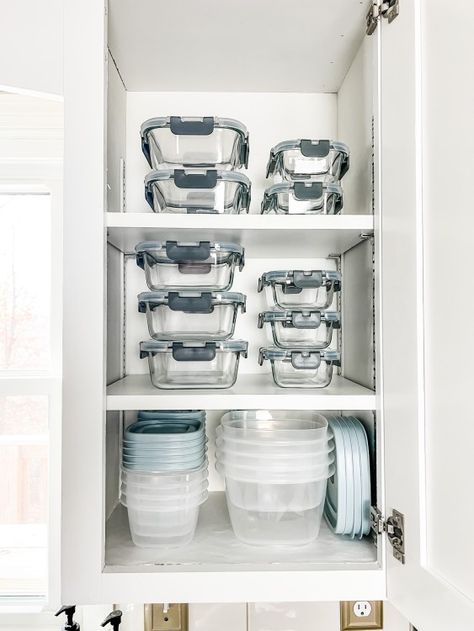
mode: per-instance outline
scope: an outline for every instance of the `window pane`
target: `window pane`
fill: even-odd
[[[12,595],[21,594],[44,593],[46,588],[47,566],[48,477],[48,398],[44,396],[0,396],[0,462],[2,466],[2,474],[0,478],[0,499],[2,507],[0,511],[0,592]]]
[[[0,268],[2,272],[0,278],[0,370],[13,371],[24,370],[31,371],[48,369],[50,365],[50,259],[51,255],[50,226],[51,198],[49,194],[14,194],[0,193]]]
[[[0,396],[0,436],[11,435],[46,435],[48,428],[48,396]]]

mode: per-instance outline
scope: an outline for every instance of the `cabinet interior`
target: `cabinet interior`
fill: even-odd
[[[299,19],[294,29],[285,18],[291,5],[281,2],[244,3],[234,7],[206,1],[199,28],[193,26],[193,16],[201,5],[186,4],[193,15],[177,19],[175,3],[137,2],[109,2],[107,169],[107,411],[105,423],[104,571],[126,572],[219,569],[339,569],[380,567],[381,555],[372,536],[360,541],[333,535],[323,521],[320,537],[314,544],[298,549],[259,550],[236,542],[226,512],[222,480],[214,469],[214,431],[224,410],[241,408],[316,409],[331,414],[351,413],[361,419],[368,432],[371,455],[373,504],[381,505],[380,415],[376,414],[376,374],[374,270],[377,255],[371,235],[374,215],[373,190],[373,42],[364,36],[365,5],[347,0],[328,10],[324,1],[302,2],[314,20]],[[145,239],[224,239],[246,247],[246,266],[236,274],[233,289],[247,295],[247,313],[239,315],[234,338],[249,341],[248,359],[241,359],[238,381],[230,391],[159,391],[150,384],[147,362],[139,358],[138,343],[149,338],[144,315],[137,312],[137,293],[147,290],[143,273],[135,264],[133,245]],[[206,409],[208,418],[210,498],[202,507],[195,540],[183,549],[165,551],[137,549],[131,542],[125,509],[118,503],[121,435],[124,427],[135,419],[137,409]],[[249,216],[220,216],[214,217],[155,215],[145,202],[143,180],[149,168],[141,152],[139,131],[141,123],[149,117],[170,115],[195,116],[214,115],[239,119],[250,129],[250,158],[247,174],[252,182],[252,202]],[[342,351],[342,367],[329,387],[320,391],[286,391],[274,385],[269,366],[258,366],[258,348],[269,343],[268,332],[257,328],[257,315],[266,307],[265,294],[256,293],[258,276],[271,269],[339,268],[343,275],[343,291],[332,307],[341,310],[343,327],[332,343]],[[351,168],[343,180],[344,208],[340,217],[260,217],[260,204],[266,184],[265,171],[270,147],[288,138],[330,138],[344,141],[351,149]],[[240,28],[247,37],[247,49],[239,54],[228,42]],[[213,47],[220,49],[211,75]],[[247,20],[237,18],[247,11]]]

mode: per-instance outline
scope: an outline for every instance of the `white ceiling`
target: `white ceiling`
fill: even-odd
[[[185,0],[109,0],[109,47],[126,86],[129,91],[310,92],[337,92],[365,33],[365,15],[370,0]]]

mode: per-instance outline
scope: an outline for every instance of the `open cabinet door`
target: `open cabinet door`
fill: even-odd
[[[400,1],[400,15],[391,23],[384,19],[380,25],[381,61],[380,94],[382,246],[382,315],[383,399],[385,456],[385,519],[396,510],[404,515],[404,565],[394,557],[391,545],[386,545],[388,598],[419,631],[467,631],[474,628],[474,546],[470,528],[474,518],[472,495],[474,426],[468,415],[472,406],[472,355],[474,351],[474,336],[450,324],[449,306],[463,314],[460,322],[471,323],[474,316],[472,289],[472,249],[473,218],[460,191],[442,190],[451,174],[456,172],[456,181],[472,181],[473,118],[473,12],[467,1],[420,0]]]

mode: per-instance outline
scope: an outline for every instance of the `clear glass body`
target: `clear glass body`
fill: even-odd
[[[206,290],[227,290],[232,286],[237,257],[228,253],[224,258],[222,254],[211,253],[210,257],[205,261],[194,261],[178,263],[166,259],[155,262],[149,256],[145,256],[144,266],[147,285],[152,290],[168,289],[173,290],[195,289]]]
[[[282,348],[298,348],[311,347],[319,349],[324,349],[328,347],[332,340],[333,328],[330,321],[327,325],[325,321],[322,321],[319,327],[312,329],[297,328],[280,321],[273,321],[265,324],[271,327],[272,338],[275,344]]]
[[[244,189],[242,183],[222,180],[218,180],[215,187],[210,189],[194,188],[178,188],[172,179],[155,182],[152,188],[153,194],[153,208],[155,212],[160,213],[237,214],[247,210],[245,200]]]
[[[189,389],[212,388],[222,389],[231,387],[235,382],[237,378],[240,354],[239,352],[221,350],[217,349],[214,359],[210,361],[176,361],[173,357],[171,350],[157,353],[150,353],[148,357],[150,373],[152,382],[155,387],[165,389]]]
[[[242,142],[240,134],[232,129],[220,128],[215,128],[210,135],[174,135],[168,127],[153,129],[148,135],[151,161],[153,168],[188,166],[203,167],[217,167],[221,169],[233,169],[240,167],[241,146]]]
[[[285,293],[283,287],[285,286],[275,283],[270,286],[272,287],[267,287],[268,292],[267,297],[269,306],[275,304],[284,309],[296,309],[300,308],[317,309],[325,309],[331,306],[334,296],[333,283],[328,283],[328,287],[324,285],[318,288],[301,288],[300,293]]]
[[[317,538],[319,533],[324,505],[324,501],[317,506],[302,510],[296,510],[286,509],[277,511],[249,510],[236,506],[227,495],[227,504],[232,527],[237,538],[245,544],[259,546],[300,546],[309,544]]]
[[[271,360],[273,379],[278,386],[286,388],[320,388],[327,387],[331,382],[333,371],[333,365],[321,359],[321,362],[318,368],[294,368],[290,359],[284,359],[282,360]]]
[[[151,337],[158,340],[182,340],[199,340],[203,341],[220,340],[225,340],[233,336],[238,310],[238,304],[216,303],[211,313],[193,313],[171,310],[166,304],[158,305],[151,309],[147,303],[146,313],[148,328]]]
[[[280,175],[287,180],[309,179],[312,181],[317,181],[329,183],[339,180],[341,173],[342,159],[343,155],[338,151],[331,149],[327,157],[308,157],[303,155],[299,149],[289,149],[282,152]]]
[[[319,199],[301,200],[297,199],[291,192],[282,192],[275,195],[275,204],[265,212],[267,213],[284,214],[337,214],[337,204],[338,195],[331,193],[324,193]]]

